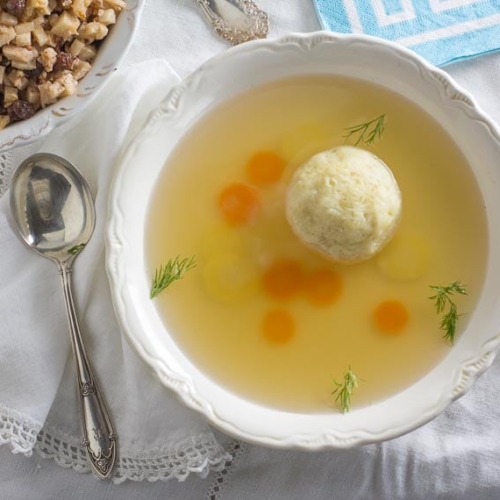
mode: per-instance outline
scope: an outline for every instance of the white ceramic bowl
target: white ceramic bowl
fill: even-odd
[[[127,8],[119,14],[116,24],[110,28],[110,32],[99,49],[98,54],[89,73],[80,81],[76,91],[73,95],[65,97],[53,104],[39,111],[32,117],[24,121],[14,123],[0,131],[0,151],[4,152],[11,148],[26,145],[46,135],[56,127],[64,123],[82,111],[98,93],[105,83],[116,69],[126,54],[133,40],[140,18],[146,0],[126,0]]]
[[[111,284],[115,309],[125,336],[139,355],[156,373],[163,384],[177,393],[184,403],[201,414],[222,431],[250,442],[277,447],[296,447],[308,449],[340,448],[389,439],[410,431],[438,415],[455,399],[463,394],[492,361],[499,346],[500,304],[500,167],[500,136],[495,126],[478,108],[470,96],[453,82],[449,76],[409,51],[394,44],[364,36],[337,35],[320,32],[314,34],[292,35],[276,40],[251,42],[230,50],[211,60],[171,91],[126,152],[116,176],[110,199],[110,216],[107,234],[107,268]],[[189,360],[166,330],[149,296],[150,277],[146,273],[144,249],[144,232],[149,198],[169,154],[192,124],[211,109],[232,96],[262,83],[288,76],[312,73],[342,74],[377,83],[407,97],[431,115],[452,135],[471,165],[479,186],[487,211],[489,238],[489,253],[485,283],[476,310],[470,315],[467,329],[439,365],[414,385],[386,400],[345,414],[299,414],[271,409],[239,397],[220,386],[203,373]]]

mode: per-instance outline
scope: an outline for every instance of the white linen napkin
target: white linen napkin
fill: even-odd
[[[117,73],[98,97],[80,117],[57,129],[44,140],[13,152],[11,157],[18,163],[36,150],[60,154],[77,166],[88,181],[95,199],[97,222],[92,239],[75,262],[73,275],[75,299],[83,336],[118,433],[119,455],[114,481],[175,478],[182,480],[192,471],[204,476],[211,470],[221,467],[228,457],[205,422],[181,405],[149,372],[122,338],[114,315],[104,264],[104,237],[108,192],[114,166],[124,145],[138,130],[149,112],[179,79],[164,60],[150,60]],[[65,466],[81,471],[90,471],[81,441],[79,403],[76,393],[75,369],[70,346],[66,316],[58,273],[54,264],[30,251],[16,236],[7,193],[0,200],[0,444],[9,443],[13,451],[30,455],[33,449]]]

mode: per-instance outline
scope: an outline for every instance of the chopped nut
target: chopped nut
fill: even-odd
[[[40,95],[40,103],[42,108],[46,107],[46,106],[55,102],[61,95],[65,89],[61,83],[57,82],[46,82],[46,83],[39,85],[38,88]]]
[[[80,25],[78,18],[71,14],[67,11],[64,11],[59,17],[57,21],[53,26],[51,32],[56,35],[60,37],[64,40],[66,40],[72,35],[78,34],[78,29]]]
[[[38,88],[34,85],[29,85],[27,89],[26,90],[26,100],[32,104],[35,109],[39,107],[40,107],[40,94]]]
[[[31,19],[36,16],[34,9],[27,5],[26,6],[21,16],[19,16],[20,21],[21,20],[24,20]]]
[[[69,53],[74,56],[79,56],[81,51],[85,46],[86,45],[84,41],[79,39],[75,39],[71,45],[69,49]]]
[[[14,45],[4,45],[2,48],[3,55],[12,62],[12,66],[17,68],[16,63],[23,63],[26,65],[31,65],[34,67],[25,68],[23,67],[18,69],[36,69],[36,59],[38,55],[38,51],[34,48],[18,47]]]
[[[16,37],[14,41],[15,45],[20,46],[25,46],[23,47],[31,46],[31,33],[23,33],[21,34],[16,36]]]
[[[126,8],[126,4],[125,1],[121,0],[104,0],[104,6],[108,8],[111,8],[118,12]]]
[[[85,20],[87,16],[87,9],[89,6],[91,2],[91,0],[73,0],[72,6],[71,8],[74,15],[79,18],[83,20]]]
[[[55,13],[54,13],[50,15],[48,19],[48,24],[49,24],[51,28],[56,24],[59,19],[59,14]]]
[[[81,50],[78,57],[82,60],[89,61],[93,60],[96,56],[97,52],[97,50],[94,46],[90,45],[85,45]]]
[[[90,42],[103,39],[107,34],[109,29],[105,25],[98,22],[90,22],[78,31],[79,36]]]
[[[98,21],[102,24],[103,24],[107,26],[116,23],[116,14],[114,10],[112,9],[107,9],[102,11],[103,12],[99,14]]]
[[[4,129],[10,122],[10,119],[8,115],[1,115],[0,118],[0,130]]]
[[[53,48],[49,47],[44,49],[40,55],[39,60],[43,67],[47,72],[51,72],[57,59],[57,52]]]
[[[26,33],[31,33],[34,29],[35,27],[33,22],[23,22],[25,23],[20,23],[15,26],[15,31],[17,35],[20,35]]]
[[[57,47],[59,44],[59,40],[60,40],[58,36],[50,32],[46,32],[49,37],[49,41],[47,43],[48,46],[53,47]]]
[[[28,84],[28,80],[25,76],[23,71],[19,70],[12,70],[8,75],[8,79],[12,85],[18,89],[19,90],[23,90],[27,88]]]
[[[4,11],[2,11],[0,15],[0,24],[5,26],[9,26],[12,27],[18,24],[18,20],[16,16],[10,14]]]
[[[65,88],[61,95],[62,96],[70,95],[74,93],[77,87],[78,83],[74,76],[70,72],[66,72],[56,80],[55,79],[55,83],[59,83]]]
[[[46,21],[45,17],[42,15],[39,16],[33,19],[34,27],[36,28],[40,27],[44,25]]]
[[[34,41],[40,45],[42,47],[48,44],[49,40],[49,36],[42,27],[38,27],[33,30],[33,37]]]
[[[15,101],[18,99],[18,89],[12,86],[5,85],[4,95],[4,99],[3,104],[6,107],[10,105]]]
[[[0,84],[2,84],[4,83],[5,67],[6,66],[0,66]]]
[[[15,39],[16,35],[15,29],[12,27],[4,26],[0,25],[0,46],[3,46],[8,44],[13,40]]]
[[[24,71],[28,71],[35,70],[36,68],[36,58],[29,62],[15,61],[11,61],[11,65],[13,68],[20,69]]]
[[[28,0],[27,3],[27,9],[31,10],[31,12],[36,12],[37,15],[49,15],[51,11],[50,9],[49,11],[49,4],[48,0]]]
[[[75,63],[73,71],[73,77],[77,80],[79,80],[83,78],[89,72],[91,68],[91,64],[85,61],[79,61]]]

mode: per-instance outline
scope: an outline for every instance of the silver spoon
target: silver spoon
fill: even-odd
[[[88,185],[78,170],[66,160],[53,154],[42,153],[33,155],[20,164],[12,179],[10,195],[11,208],[21,237],[28,246],[41,255],[51,260],[57,265],[61,278],[70,330],[72,345],[76,363],[83,424],[84,443],[93,472],[101,479],[110,478],[116,459],[116,442],[117,436],[85,350],[78,323],[71,288],[71,271],[74,260],[83,249],[92,235],[95,224],[95,209]]]
[[[267,13],[258,8],[253,0],[197,0],[197,2],[216,33],[234,45],[240,44],[253,39],[266,38],[269,30],[269,19]]]

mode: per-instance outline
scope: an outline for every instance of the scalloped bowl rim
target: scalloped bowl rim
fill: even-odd
[[[113,303],[123,334],[142,360],[153,370],[163,385],[172,390],[182,402],[202,415],[213,425],[226,433],[251,443],[280,448],[298,448],[312,450],[349,447],[391,439],[417,428],[440,414],[451,402],[465,393],[476,379],[492,362],[500,345],[500,264],[493,258],[500,252],[500,232],[493,215],[500,212],[500,197],[496,186],[500,186],[500,169],[494,167],[494,158],[500,154],[500,135],[496,126],[477,105],[471,96],[454,82],[451,77],[409,50],[394,43],[364,35],[347,35],[317,32],[309,34],[291,34],[278,39],[253,41],[231,49],[211,59],[170,91],[157,109],[152,112],[143,128],[124,152],[117,168],[110,193],[106,239],[106,267],[111,287]],[[242,398],[221,386],[200,371],[170,337],[148,295],[149,280],[145,270],[143,231],[147,208],[131,201],[132,196],[148,199],[167,156],[192,123],[219,103],[253,85],[276,79],[272,71],[283,76],[299,73],[300,63],[305,66],[304,75],[322,70],[361,77],[387,86],[402,93],[428,111],[449,131],[470,139],[479,150],[461,142],[460,148],[471,164],[487,209],[487,223],[489,232],[487,270],[482,292],[465,332],[443,360],[416,383],[390,398],[345,414],[303,414],[276,410]],[[385,81],[405,70],[403,81]],[[361,68],[361,63],[374,66],[372,71]],[[221,89],[226,92],[222,97],[217,93]],[[377,65],[386,66],[383,72]],[[407,94],[416,90],[414,97]],[[143,167],[146,157],[148,168]],[[350,66],[353,57],[357,60]]]
[[[111,28],[109,36],[105,39],[89,72],[79,83],[76,92],[39,111],[32,117],[26,120],[14,123],[0,131],[0,152],[5,152],[13,148],[27,145],[45,136],[57,127],[75,117],[85,109],[99,93],[128,52],[135,36],[146,0],[127,0],[127,9],[119,14],[116,24]]]

